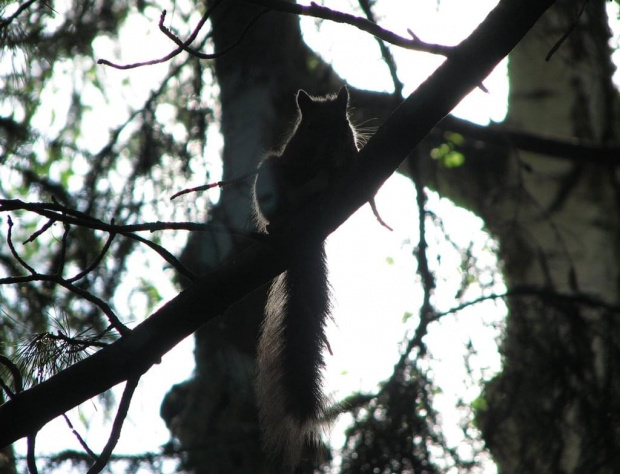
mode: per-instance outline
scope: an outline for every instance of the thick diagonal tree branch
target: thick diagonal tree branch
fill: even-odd
[[[223,313],[227,307],[248,293],[266,283],[286,268],[285,255],[303,238],[324,238],[339,226],[358,208],[371,198],[402,161],[442,118],[450,112],[467,93],[474,89],[513,48],[554,1],[550,0],[503,0],[469,38],[462,42],[436,72],[399,106],[360,152],[360,168],[338,189],[328,210],[322,214],[316,209],[309,209],[297,216],[289,232],[279,238],[277,243],[253,243],[216,270],[202,277],[135,328],[131,333],[93,355],[32,388],[18,394],[0,408],[0,448],[32,433],[62,413],[121,382],[145,372],[175,345],[211,319]]]

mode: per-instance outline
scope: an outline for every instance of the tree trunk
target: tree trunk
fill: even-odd
[[[196,371],[194,379],[171,388],[162,406],[162,414],[172,433],[188,451],[187,466],[197,473],[248,472],[262,472],[268,468],[264,466],[253,387],[255,349],[266,294],[262,291],[245,299],[212,324],[207,325],[196,333]],[[295,119],[295,94],[300,87],[317,96],[338,90],[338,78],[302,42],[297,16],[271,13],[262,16],[248,32],[241,46],[229,52],[215,62],[215,72],[220,90],[221,130],[224,140],[223,158],[224,180],[239,178],[255,170],[261,157],[269,150],[280,147]],[[230,229],[232,233],[194,234],[184,253],[183,260],[200,273],[226,259],[235,249],[235,230],[251,230],[253,225],[250,212],[252,176],[239,185],[235,184],[223,188],[220,201],[210,214],[210,222]],[[223,2],[212,18],[215,50],[219,51],[234,43],[260,10],[242,2]]]
[[[477,194],[474,207],[499,241],[504,274],[511,297],[503,344],[504,370],[484,389],[488,409],[479,415],[483,435],[501,472],[617,472],[620,468],[620,385],[619,381],[620,331],[618,320],[618,187],[615,169],[583,160],[564,160],[514,151],[484,172],[484,192]],[[524,130],[604,144],[618,138],[617,94],[610,81],[613,70],[604,0],[589,2],[574,31],[547,63],[543,59],[576,18],[582,2],[565,2],[551,9],[510,56],[509,71],[511,89],[507,124]]]

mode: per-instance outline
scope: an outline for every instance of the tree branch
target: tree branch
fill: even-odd
[[[135,232],[167,230],[183,230],[199,232],[210,232],[232,234],[231,228],[209,224],[201,224],[193,222],[157,222],[123,225],[119,225],[112,222],[108,223],[84,213],[67,207],[57,203],[35,202],[27,202],[17,199],[0,199],[0,212],[24,210],[36,213],[51,220],[102,231],[117,234],[130,234]],[[236,235],[241,235],[253,240],[261,240],[261,234],[254,232],[236,232]],[[26,242],[32,241],[35,234],[39,235],[43,230],[34,233]],[[49,228],[47,223],[44,228]]]
[[[507,127],[503,125],[497,125],[481,126],[452,116],[448,116],[436,126],[440,129],[460,133],[473,140],[479,140],[488,144],[503,147],[511,147],[525,151],[542,154],[550,157],[567,160],[580,160],[590,163],[608,166],[620,166],[620,146],[602,146],[596,143],[581,139],[544,136]]]
[[[325,237],[339,226],[356,210],[369,200],[412,150],[429,132],[433,126],[452,110],[466,94],[475,88],[510,51],[554,1],[550,0],[502,0],[477,29],[451,53],[449,58],[410,96],[400,105],[360,152],[360,167],[338,188],[328,209],[318,213],[318,203],[296,216],[289,230],[277,239],[272,236],[265,242],[255,242],[247,245],[224,265],[202,277],[139,325],[129,334],[91,356],[34,387],[19,394],[0,407],[0,448],[35,431],[62,413],[121,382],[142,374],[179,342],[215,316],[223,314],[227,307],[261,285],[265,284],[286,268],[284,246],[291,249],[304,239]]]
[[[162,58],[141,62],[134,63],[123,65],[117,64],[104,59],[98,59],[97,64],[107,65],[114,68],[123,70],[162,63],[170,60],[179,54],[183,51],[193,51],[190,47],[191,44],[195,39],[208,19],[216,8],[222,4],[224,0],[217,1],[205,12],[190,36],[184,43],[179,40],[177,48]],[[160,16],[159,24],[160,30],[166,34],[170,38],[175,37],[163,24],[166,14],[166,10],[163,10]]]
[[[88,471],[88,474],[95,474],[101,472],[106,465],[120,437],[123,424],[126,418],[131,400],[140,379],[140,376],[136,376],[129,379],[127,382],[124,390],[122,396],[108,441],[101,454],[93,465]]]
[[[390,50],[382,39],[376,36],[375,37],[383,58],[387,66],[391,76],[394,87],[394,96],[401,98],[404,85],[398,76],[398,74],[396,62]],[[358,2],[365,14],[367,19],[374,24],[376,24],[376,19],[375,19],[370,0],[358,0]],[[419,42],[419,39],[413,37],[414,40]]]
[[[5,19],[0,19],[0,29],[7,27],[11,23],[23,12],[33,5],[37,0],[28,0],[19,6],[13,14]]]
[[[403,48],[436,54],[445,56],[449,56],[454,49],[454,47],[440,45],[436,44],[426,43],[413,35],[412,38],[405,38],[381,27],[377,24],[367,19],[321,6],[312,1],[309,6],[306,6],[284,0],[244,0],[247,2],[280,12],[329,20],[335,22],[348,24],[368,33],[386,42]]]

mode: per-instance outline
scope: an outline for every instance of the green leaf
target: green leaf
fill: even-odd
[[[472,401],[471,406],[475,413],[476,412],[482,412],[487,410],[488,408],[488,404],[485,398],[481,396],[478,397]]]
[[[442,160],[442,164],[447,168],[454,168],[462,166],[465,160],[465,156],[461,153],[453,150],[446,154],[445,155]]]

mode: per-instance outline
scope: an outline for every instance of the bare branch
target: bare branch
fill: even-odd
[[[188,39],[184,41],[163,24],[166,16],[166,10],[162,11],[159,22],[159,28],[165,35],[175,43],[178,47],[163,57],[156,59],[127,64],[117,64],[105,59],[99,59],[96,63],[123,70],[163,63],[168,61],[175,57],[183,51],[201,59],[214,59],[222,56],[239,45],[253,25],[266,13],[272,10],[299,15],[310,16],[330,20],[336,22],[349,24],[369,33],[382,40],[400,47],[446,56],[450,54],[454,47],[451,47],[423,42],[418,37],[407,38],[396,34],[379,26],[370,20],[320,6],[313,2],[308,7],[282,0],[244,0],[249,3],[253,3],[265,7],[246,26],[238,39],[231,45],[215,53],[203,53],[190,46],[212,13],[225,0],[221,0],[213,4],[203,16]],[[382,45],[382,52],[388,57],[387,49]]]
[[[105,447],[95,463],[88,471],[88,474],[95,474],[101,472],[107,463],[120,437],[123,424],[125,419],[134,393],[140,379],[140,376],[135,376],[128,379],[125,387],[123,393],[108,441]]]
[[[381,51],[382,56],[390,72],[390,73],[394,87],[394,95],[401,98],[404,85],[398,76],[396,62],[390,50],[382,39],[375,35],[376,39]],[[358,2],[365,14],[367,19],[376,25],[376,20],[369,0],[358,0]],[[413,40],[419,42],[419,38],[412,35]]]
[[[10,216],[8,216],[8,227],[9,227],[7,235],[7,242],[9,246],[11,252],[13,256],[18,262],[21,266],[25,268],[28,272],[34,274],[38,273],[31,267],[20,257],[15,248],[12,241],[12,232],[13,222]]]
[[[64,222],[64,230],[63,235],[61,241],[61,254],[59,260],[59,267],[56,273],[61,278],[63,273],[66,258],[67,244],[68,235],[70,230],[70,225]]]
[[[29,243],[35,240],[41,235],[49,229],[56,221],[51,219],[50,219],[38,230],[31,235],[28,239],[24,241],[24,244]]]
[[[225,0],[219,0],[214,3],[203,15],[201,19],[186,42],[182,43],[179,47],[163,57],[158,59],[124,65],[116,64],[104,59],[97,60],[97,64],[101,64],[110,66],[114,68],[124,70],[166,62],[173,58],[188,48],[195,39],[202,28],[210,16],[217,7],[222,4]],[[160,16],[159,25],[161,30],[163,31],[168,29],[162,26],[166,15],[166,10],[163,10]]]
[[[74,283],[81,279],[96,268],[102,260],[105,255],[108,251],[117,233],[110,233],[108,238],[101,251],[92,263],[88,267],[71,278],[66,280],[70,283]],[[114,220],[112,220],[111,224],[114,224]]]
[[[35,281],[43,281],[55,283],[76,294],[82,298],[92,303],[100,309],[106,316],[111,325],[122,335],[128,335],[131,331],[119,319],[108,304],[88,291],[74,285],[67,280],[57,275],[48,275],[35,272],[29,276],[6,277],[0,279],[0,285],[7,284],[17,284]]]
[[[369,203],[372,211],[375,217],[379,223],[381,225],[390,231],[393,231],[393,228],[386,223],[382,218],[380,215],[376,205],[375,199],[373,196],[373,198],[369,200]]]
[[[81,351],[85,348],[92,346],[102,348],[107,346],[108,344],[104,342],[100,342],[99,339],[101,339],[105,333],[98,335],[94,337],[85,338],[73,337],[67,335],[60,331],[58,331],[57,334],[47,333],[47,337],[51,339],[59,340],[65,342],[68,347],[68,352],[73,352],[73,353]],[[80,333],[83,334],[84,332]]]
[[[37,432],[34,432],[27,437],[27,464],[30,474],[38,474],[38,471],[36,463],[35,447],[36,443],[36,438]]]
[[[246,26],[237,40],[233,43],[220,51],[213,53],[203,53],[190,46],[206,22],[213,12],[224,0],[219,0],[212,5],[205,13],[187,40],[183,41],[168,28],[164,24],[166,14],[166,10],[162,11],[158,25],[160,30],[179,47],[164,56],[158,59],[122,65],[114,63],[104,59],[97,60],[97,63],[124,70],[163,63],[168,61],[175,57],[183,51],[201,59],[214,59],[219,58],[238,46],[243,40],[248,32],[261,17],[270,10],[266,9],[259,12]]]
[[[576,19],[574,21],[570,26],[564,33],[560,39],[556,42],[545,57],[545,61],[550,61],[551,58],[555,53],[572,33],[576,27],[586,7],[590,0],[584,0],[581,8],[577,15]]]
[[[220,51],[213,53],[203,53],[193,48],[189,47],[191,37],[185,42],[184,42],[163,25],[163,18],[165,14],[165,10],[162,14],[162,17],[159,24],[160,30],[169,38],[179,46],[179,48],[200,59],[216,59],[226,54],[239,45],[253,26],[265,13],[269,12],[269,10],[265,9],[257,14],[246,26],[237,40],[233,43]]]
[[[19,210],[28,210],[52,220],[111,233],[123,234],[146,231],[152,232],[162,230],[180,230],[221,233],[243,236],[253,240],[264,240],[263,236],[255,232],[245,231],[234,231],[227,227],[208,224],[200,224],[192,222],[155,222],[139,224],[123,225],[109,224],[84,213],[63,206],[57,203],[31,203],[15,199],[11,200],[5,199],[0,199],[0,212],[5,212]]]
[[[123,235],[145,244],[156,252],[167,262],[175,268],[177,272],[193,281],[198,277],[194,273],[185,266],[173,255],[165,248],[149,240],[132,233],[123,233]]]
[[[0,29],[4,28],[14,21],[19,15],[38,0],[28,0],[19,6],[15,12],[10,16],[6,19],[0,20]]]
[[[575,304],[604,310],[616,314],[620,314],[620,306],[611,304],[595,296],[584,294],[568,294],[560,293],[555,290],[545,288],[526,286],[518,286],[504,293],[496,293],[485,295],[463,303],[447,310],[434,315],[433,320],[437,320],[448,315],[456,313],[470,307],[487,301],[502,300],[510,298],[525,297],[536,297],[542,299],[552,299],[565,301]]]
[[[233,179],[224,181],[219,181],[215,183],[210,183],[203,185],[191,188],[185,189],[174,194],[170,197],[170,201],[182,195],[190,193],[195,192],[205,191],[217,187],[222,187],[244,181],[251,177],[256,175],[257,171],[247,174],[238,178]]]
[[[8,370],[11,374],[13,381],[13,390],[15,391],[10,391],[9,387],[3,384],[3,387],[10,398],[12,398],[16,393],[20,393],[23,389],[23,383],[21,375],[19,369],[10,359],[5,356],[0,354],[0,364],[4,365]]]
[[[108,304],[98,297],[88,291],[74,285],[63,278],[55,277],[48,277],[50,278],[45,278],[45,280],[54,282],[99,307],[106,316],[111,325],[122,335],[128,335],[131,331],[128,327],[123,324]],[[45,275],[39,275],[42,277]]]
[[[421,278],[423,290],[423,301],[419,313],[419,321],[414,334],[408,342],[406,347],[403,351],[395,367],[394,373],[405,367],[412,351],[417,347],[420,354],[424,354],[426,350],[423,339],[427,333],[429,324],[435,319],[435,311],[431,301],[432,293],[435,287],[435,279],[428,262],[427,251],[428,245],[426,241],[426,219],[427,215],[426,206],[426,196],[423,185],[420,180],[417,168],[417,162],[416,157],[409,157],[408,162],[410,166],[416,191],[416,200],[418,211],[418,230],[419,234],[418,243],[415,252],[418,263],[417,273]]]
[[[436,54],[445,56],[449,56],[454,49],[454,47],[440,45],[422,42],[417,37],[409,38],[403,37],[381,27],[375,23],[364,18],[337,11],[321,6],[314,2],[310,2],[310,6],[306,6],[284,0],[244,0],[247,2],[262,6],[269,9],[291,14],[315,17],[349,25],[354,26],[363,31],[367,32],[380,39],[389,43],[403,48]]]
[[[105,231],[110,233],[110,237],[99,255],[89,267],[71,278],[61,280],[66,284],[71,284],[77,281],[93,270],[100,262],[108,250],[114,235],[119,234],[147,245],[156,252],[178,272],[191,280],[195,279],[196,275],[192,272],[167,250],[161,246],[134,233],[142,231],[172,230],[206,231],[245,236],[253,240],[264,240],[266,236],[253,232],[231,232],[230,229],[206,224],[200,224],[188,222],[161,222],[127,225],[116,225],[113,220],[108,224],[83,213],[68,208],[57,203],[28,203],[18,200],[0,200],[0,212],[14,210],[28,210],[48,218],[50,222],[62,222],[66,225],[71,224],[97,230]],[[14,251],[14,255],[20,263],[30,269],[31,274],[41,276],[35,270],[31,268]],[[0,284],[16,283],[16,279],[0,279]],[[225,183],[221,182],[216,184],[226,184],[247,179],[251,174]],[[176,195],[192,191],[193,190],[187,190]],[[9,244],[12,244],[9,231]]]
[[[94,459],[98,459],[98,456],[95,454],[82,437],[77,431],[66,414],[62,415],[70,429],[86,453]]]

